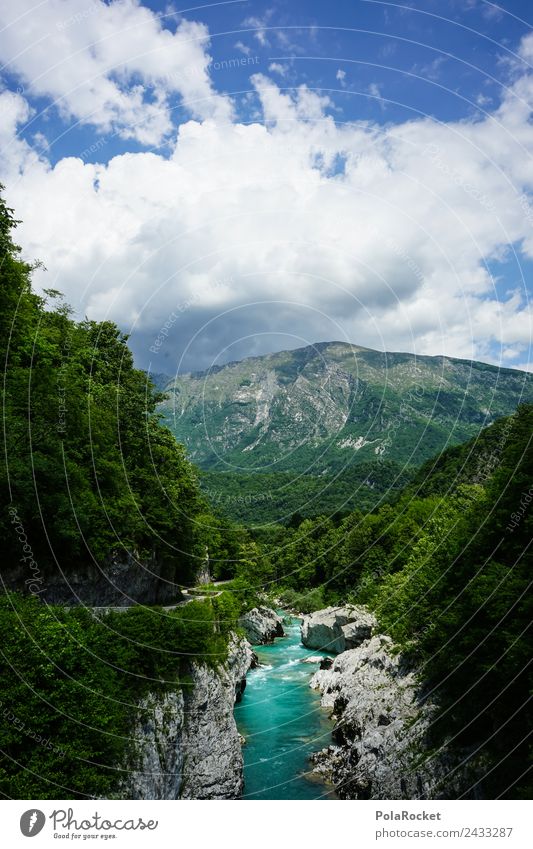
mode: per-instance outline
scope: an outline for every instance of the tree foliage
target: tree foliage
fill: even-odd
[[[0,349],[3,368],[2,402],[3,406],[2,501],[0,516],[0,533],[6,558],[16,562],[20,559],[19,544],[6,508],[13,504],[37,561],[52,567],[59,566],[66,572],[81,561],[101,561],[116,549],[148,554],[171,554],[175,565],[173,579],[183,583],[190,581],[205,554],[205,535],[195,517],[209,508],[200,493],[196,473],[169,430],[161,425],[155,408],[161,397],[144,372],[135,369],[127,338],[112,322],[75,321],[58,292],[52,291],[41,297],[31,291],[31,266],[22,260],[11,234],[16,221],[4,201],[0,201]]]

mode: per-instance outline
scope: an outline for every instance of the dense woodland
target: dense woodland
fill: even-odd
[[[533,522],[530,504],[533,499],[533,405],[522,405],[514,416],[497,422],[465,446],[453,448],[426,464],[397,500],[366,515],[355,513],[337,523],[325,516],[312,520],[295,518],[296,528],[262,530],[262,546],[270,554],[268,579],[284,585],[283,600],[301,610],[311,610],[344,600],[367,604],[377,614],[382,630],[392,636],[416,665],[427,691],[437,696],[442,710],[434,729],[436,747],[450,739],[469,756],[481,756],[479,771],[486,773],[480,791],[488,796],[531,797],[531,779],[532,677],[531,673],[533,604],[531,589]]]
[[[413,470],[392,460],[381,459],[362,463],[339,470],[336,474],[297,474],[293,471],[265,472],[258,474],[200,470],[200,482],[203,490],[214,507],[233,521],[251,526],[267,523],[278,523],[287,524],[295,513],[307,517],[314,517],[319,513],[328,515],[347,514],[357,508],[366,512],[384,501],[390,501],[411,479]]]
[[[0,751],[0,794],[16,798],[53,798],[113,795],[121,776],[117,769],[126,753],[131,719],[140,696],[157,687],[187,686],[187,658],[192,655],[216,664],[226,657],[228,631],[236,626],[239,606],[230,592],[210,601],[196,601],[171,613],[140,607],[98,618],[83,607],[67,609],[46,604],[46,576],[59,569],[66,580],[83,560],[102,562],[118,549],[163,556],[171,552],[176,585],[192,583],[208,546],[219,563],[239,555],[239,532],[224,534],[225,521],[216,521],[198,487],[197,474],[170,432],[159,423],[156,407],[160,396],[144,373],[134,368],[126,337],[110,322],[75,321],[57,291],[40,298],[31,289],[32,266],[23,261],[11,235],[17,223],[4,201],[0,201],[0,343],[3,366],[2,507],[0,514],[0,536],[3,555],[2,573],[20,572],[20,586],[30,594],[5,593],[0,600]]]
[[[156,413],[160,394],[143,372],[135,369],[126,338],[112,322],[75,321],[57,292],[38,297],[31,289],[32,266],[23,261],[11,235],[16,224],[12,210],[0,202],[0,342],[3,364],[3,451],[0,532],[5,568],[20,563],[22,589],[24,572],[20,541],[13,529],[13,509],[29,542],[33,562],[65,573],[87,557],[100,562],[118,548],[161,557],[172,550],[176,585],[193,583],[207,547],[213,578],[233,581],[217,599],[195,602],[171,613],[141,607],[101,618],[82,607],[67,609],[46,604],[45,593],[5,593],[0,603],[1,750],[0,791],[5,797],[52,798],[114,795],[121,779],[116,767],[126,753],[129,724],[139,696],[156,687],[187,686],[187,656],[192,653],[212,664],[224,661],[228,636],[242,610],[255,604],[260,590],[303,612],[346,600],[367,604],[417,669],[426,692],[437,696],[441,710],[434,731],[434,746],[451,745],[473,759],[480,773],[480,796],[531,796],[529,729],[533,728],[531,706],[531,569],[533,448],[533,405],[523,405],[513,416],[495,423],[470,442],[448,450],[426,464],[386,505],[345,513],[305,516],[295,511],[286,522],[246,529],[217,514],[217,501],[201,493],[197,473]],[[51,745],[35,745],[36,734]]]

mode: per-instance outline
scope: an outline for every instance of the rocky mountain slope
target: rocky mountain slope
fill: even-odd
[[[243,629],[247,639],[252,645],[256,645],[265,644],[273,642],[275,638],[284,636],[284,631],[281,617],[274,611],[268,608],[262,607],[258,607],[246,612],[239,620],[239,626]]]
[[[420,356],[404,353],[383,353],[337,341],[243,360],[203,372],[179,376],[166,386],[168,397],[161,409],[170,428],[187,447],[192,460],[204,468],[243,469],[265,472],[286,470],[319,473],[338,471],[349,463],[385,458],[416,465],[441,450],[446,444],[462,442],[499,416],[512,412],[521,400],[533,399],[533,376],[526,373],[453,358]]]

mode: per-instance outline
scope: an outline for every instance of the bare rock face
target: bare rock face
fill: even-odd
[[[133,750],[126,767],[120,797],[134,799],[238,799],[243,793],[243,764],[240,738],[233,714],[234,705],[244,691],[246,673],[253,660],[253,651],[247,641],[234,636],[230,642],[228,663],[215,669],[203,663],[191,662],[189,683],[181,688],[159,694],[151,694],[140,704],[132,735]]]
[[[464,776],[455,771],[445,752],[431,753],[427,741],[427,731],[434,713],[434,705],[420,700],[420,686],[413,671],[407,668],[401,656],[394,652],[390,637],[379,635],[365,641],[358,647],[339,654],[329,669],[319,669],[311,679],[310,686],[321,690],[323,706],[332,708],[335,722],[332,745],[315,754],[311,758],[317,773],[335,785],[337,794],[344,799],[376,799],[457,798]]]
[[[263,607],[254,608],[242,616],[239,620],[239,625],[244,629],[247,639],[252,645],[265,644],[272,642],[275,638],[284,636],[283,626],[281,617],[274,611],[269,608]]]
[[[67,575],[48,565],[43,564],[42,577],[39,587],[40,597],[51,604],[83,605],[98,607],[128,607],[134,604],[154,605],[178,602],[182,599],[179,558],[153,553],[149,556],[141,557],[137,552],[120,550],[112,553],[99,564],[91,562],[82,562],[72,565]],[[7,588],[27,593],[20,568],[2,568],[2,580]]]
[[[192,664],[192,686],[186,689],[184,696],[185,726],[182,741],[185,763],[179,799],[238,799],[243,793],[243,762],[240,736],[235,722],[233,710],[237,695],[242,696],[244,679],[251,660],[251,651],[246,643],[246,650],[242,653],[230,650],[230,659],[226,667],[215,672],[204,664]]]
[[[140,703],[131,738],[133,752],[125,768],[125,773],[119,793],[121,798],[130,799],[155,799],[162,800],[179,798],[179,793],[183,777],[184,754],[182,740],[185,715],[182,690],[177,689],[163,694],[150,694]]]
[[[320,649],[336,653],[340,653],[358,646],[365,640],[369,639],[376,625],[376,618],[363,607],[352,605],[347,605],[340,607],[329,607],[311,614],[304,617],[301,626],[301,635],[302,643],[307,647],[313,649]]]

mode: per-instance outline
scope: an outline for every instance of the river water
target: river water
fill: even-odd
[[[248,673],[247,684],[242,700],[234,709],[239,732],[247,739],[243,748],[244,762],[244,799],[335,799],[331,788],[309,775],[310,765],[308,759],[310,752],[319,750],[331,742],[332,724],[326,711],[320,707],[320,693],[309,688],[310,678],[318,668],[318,664],[301,663],[303,658],[311,656],[326,656],[326,653],[305,648],[300,641],[300,622],[292,616],[284,626],[286,637],[276,639],[272,645],[254,647],[262,666]]]

